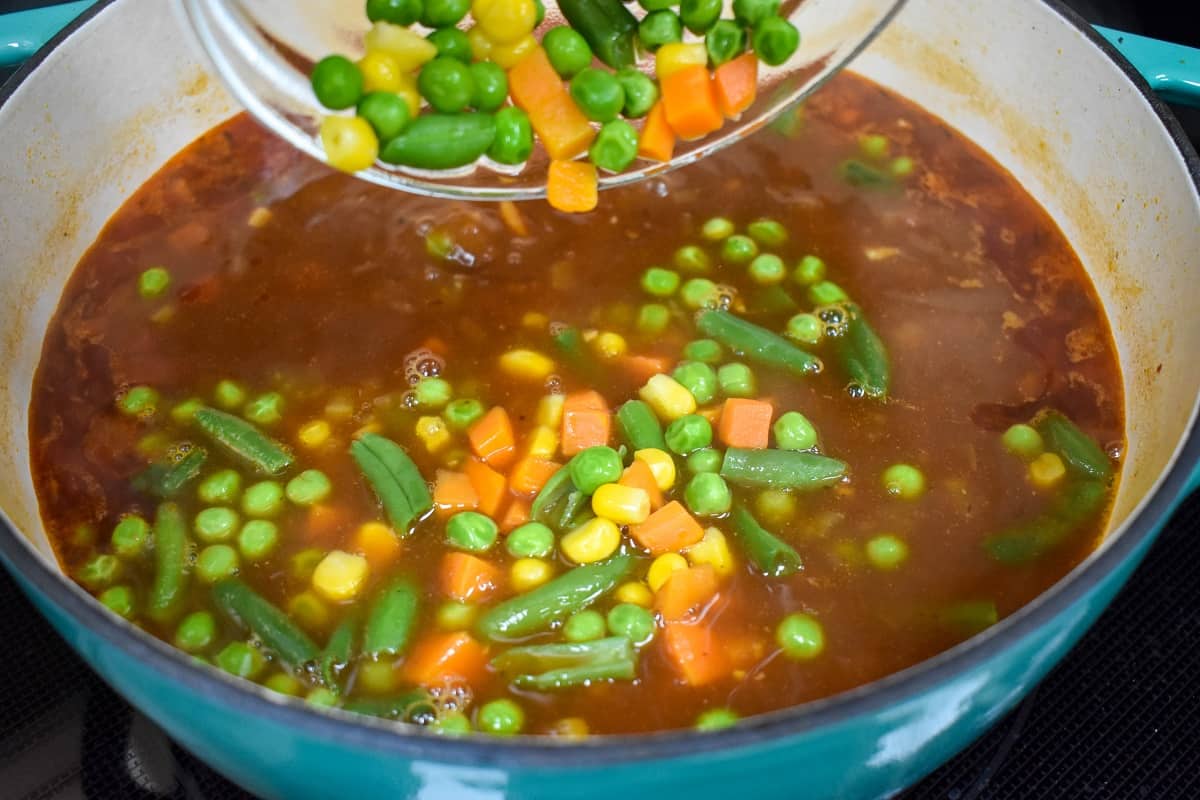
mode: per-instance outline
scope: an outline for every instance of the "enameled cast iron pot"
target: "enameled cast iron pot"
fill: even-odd
[[[0,95],[0,295],[6,321],[0,335],[0,464],[0,556],[40,610],[104,678],[184,746],[252,791],[271,797],[571,798],[584,796],[726,798],[746,791],[760,797],[873,797],[891,794],[931,771],[1000,718],[1064,655],[1124,583],[1179,500],[1199,482],[1200,435],[1193,428],[1200,378],[1200,318],[1194,304],[1200,255],[1200,161],[1145,81],[1094,31],[1060,5],[1033,0],[911,0],[889,30],[855,63],[854,69],[938,114],[997,158],[1057,220],[1087,268],[1109,313],[1126,381],[1128,449],[1109,534],[1100,549],[1045,595],[984,633],[920,665],[833,698],[749,719],[731,730],[703,735],[686,731],[567,744],[543,741],[445,740],[336,712],[324,713],[206,668],[110,614],[60,573],[41,527],[29,466],[27,404],[44,332],[71,269],[121,202],[175,152],[235,111],[166,0],[110,0],[96,5],[33,59]]]

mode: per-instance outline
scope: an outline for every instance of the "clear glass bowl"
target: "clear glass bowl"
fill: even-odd
[[[196,35],[232,94],[265,126],[312,157],[325,160],[317,132],[322,118],[329,113],[317,103],[306,76],[312,63],[333,52],[357,59],[363,52],[362,36],[368,28],[363,0],[178,0]],[[600,175],[601,190],[631,183],[695,162],[752,134],[811,93],[846,64],[878,34],[903,5],[906,0],[785,0],[782,11],[802,33],[799,51],[782,67],[761,66],[758,100],[737,121],[730,121],[719,131],[696,142],[681,142],[668,164],[639,160],[627,172]],[[377,184],[430,196],[492,200],[544,198],[547,157],[537,148],[533,156],[524,166],[515,169],[484,160],[459,170],[432,172],[378,164],[357,176]],[[540,32],[564,23],[555,3],[550,0]],[[646,55],[638,66],[652,73],[653,57]],[[639,18],[645,12],[635,3],[628,8]],[[732,1],[726,0],[726,17]]]

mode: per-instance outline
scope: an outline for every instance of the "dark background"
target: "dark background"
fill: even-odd
[[[1200,798],[1200,578],[1200,496],[1184,503],[1125,590],[1082,642],[1027,700],[982,739],[904,795],[904,800],[1019,800],[1043,798]],[[247,796],[173,743],[96,678],[39,617],[6,574],[0,571],[0,649],[7,678],[0,690],[0,797],[24,800],[70,800],[94,798],[247,800]],[[1067,3],[1091,22],[1200,47],[1200,28],[1172,2],[1130,2],[1126,0],[1071,0]],[[1200,143],[1200,109],[1175,109],[1194,143]],[[0,0],[0,13],[53,4],[45,0]]]

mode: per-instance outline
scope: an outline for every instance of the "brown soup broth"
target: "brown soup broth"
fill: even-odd
[[[170,442],[204,440],[166,418],[169,407],[231,378],[254,394],[278,390],[287,400],[283,418],[269,433],[297,448],[298,469],[319,468],[332,480],[335,522],[314,526],[307,510],[290,507],[279,518],[281,549],[260,565],[242,564],[240,576],[280,605],[308,585],[289,574],[289,557],[303,548],[345,548],[361,522],[382,519],[379,505],[345,450],[356,431],[372,424],[407,448],[428,480],[446,464],[414,438],[406,358],[428,344],[445,352],[443,374],[457,393],[508,408],[521,443],[546,385],[513,380],[497,368],[498,355],[517,346],[554,354],[544,321],[619,332],[633,354],[679,359],[683,344],[698,336],[684,311],[661,336],[640,335],[632,321],[646,297],[638,280],[649,265],[669,265],[678,246],[702,241],[698,229],[710,216],[727,216],[741,228],[760,216],[782,221],[791,235],[776,251],[790,268],[810,252],[829,264],[829,276],[860,304],[890,351],[893,380],[888,402],[852,398],[822,344],[823,374],[798,380],[755,365],[759,396],[809,416],[819,432],[822,451],[850,463],[850,479],[834,488],[798,494],[796,516],[773,530],[801,553],[805,569],[788,579],[767,580],[752,572],[730,536],[738,566],[707,614],[715,632],[739,652],[731,677],[698,689],[684,685],[657,640],[643,649],[637,679],[551,693],[516,692],[495,674],[472,687],[478,701],[511,695],[525,707],[528,732],[544,732],[562,717],[583,717],[592,733],[630,732],[689,726],[705,708],[728,707],[745,716],[824,697],[904,669],[971,635],[945,615],[957,603],[993,603],[1001,618],[1032,600],[1085,557],[1103,533],[1103,513],[1029,565],[997,564],[983,549],[984,538],[1047,507],[1053,494],[1030,485],[1026,465],[1001,446],[1003,430],[1052,405],[1112,453],[1124,436],[1122,382],[1106,317],[1085,272],[1053,220],[987,155],[930,114],[858,77],[844,73],[808,102],[790,136],[773,129],[697,165],[630,188],[606,192],[593,215],[563,215],[538,202],[518,206],[529,235],[515,236],[492,204],[453,203],[397,194],[329,171],[239,116],[207,133],[169,162],[118,211],[73,273],[48,331],[31,403],[32,462],[43,518],[68,572],[107,545],[113,525],[130,511],[152,520],[156,500],[131,488],[131,479],[153,459],[155,429]],[[364,597],[399,571],[417,576],[425,593],[419,627],[433,628],[444,518],[434,517],[406,539],[392,572],[372,575]],[[851,187],[838,171],[864,134],[884,134],[917,168],[898,188]],[[773,635],[780,618],[797,610],[819,618],[827,640],[821,657],[797,663],[781,656]],[[878,476],[897,461],[917,465],[927,478],[928,491],[916,502],[889,498]],[[331,443],[315,451],[294,445],[299,427],[323,416],[332,397],[349,400],[348,416],[335,418]],[[164,397],[155,424],[120,415],[113,398],[142,383]],[[910,556],[895,570],[879,571],[864,557],[864,542],[884,532],[904,538]],[[596,387],[613,409],[635,395],[644,378],[608,365]],[[741,267],[715,260],[710,279],[733,286],[751,309],[758,290]],[[168,268],[172,286],[155,300],[138,296],[138,275],[155,264]],[[143,596],[152,574],[151,560],[121,577]],[[750,314],[754,322],[780,332],[794,311]],[[426,253],[430,231],[455,243],[448,260]],[[564,366],[556,381],[566,392],[593,387]],[[204,474],[238,463],[212,448]],[[189,520],[201,507],[192,485],[179,499]],[[191,608],[208,607],[208,589],[193,578]],[[342,612],[334,606],[331,621],[309,632],[320,645]],[[808,311],[804,290],[789,279],[781,285]],[[497,546],[486,556],[506,568],[514,559]],[[223,621],[221,643],[245,637]],[[170,642],[174,629],[138,621]],[[735,489],[753,509],[754,493]],[[466,448],[460,435],[447,450]]]

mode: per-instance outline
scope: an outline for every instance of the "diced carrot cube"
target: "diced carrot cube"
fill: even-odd
[[[666,622],[696,621],[718,592],[719,578],[711,564],[700,564],[673,571],[655,595],[655,608]]]
[[[596,391],[588,391],[569,394],[564,400],[561,435],[561,449],[565,456],[573,455],[588,447],[607,445],[611,435],[612,418],[603,397]]]
[[[490,467],[482,461],[473,458],[468,460],[464,468],[467,475],[478,497],[478,509],[489,516],[494,517],[498,514],[507,495],[507,482],[503,475]]]
[[[720,110],[712,81],[705,66],[696,65],[680,69],[660,81],[667,123],[677,136],[685,140],[698,139],[719,129],[724,123],[724,116]]]
[[[563,466],[553,461],[530,457],[519,460],[511,472],[509,478],[509,484],[511,491],[519,495],[531,497],[537,494],[549,479]]]
[[[629,467],[625,468],[618,482],[622,485],[641,489],[647,492],[650,498],[650,504],[652,511],[663,506],[664,498],[653,472],[647,463],[641,460],[635,460]]]
[[[530,517],[530,503],[522,498],[513,498],[509,503],[499,522],[500,532],[507,533],[529,521]]]
[[[504,408],[498,406],[492,408],[469,428],[468,436],[473,452],[491,466],[501,470],[508,466],[515,454],[515,440],[510,419]]]
[[[727,657],[712,630],[706,626],[677,623],[668,623],[663,632],[664,648],[671,662],[685,682],[692,686],[705,686],[726,677],[731,671]]]
[[[671,161],[676,140],[676,134],[671,129],[667,119],[664,105],[660,100],[652,108],[645,121],[639,138],[638,153],[641,157],[663,162]]]
[[[479,505],[479,496],[468,475],[461,472],[440,469],[436,471],[433,498],[435,508],[440,515],[447,515],[467,510],[475,510]]]
[[[774,411],[772,404],[766,401],[742,398],[728,398],[722,408],[718,430],[719,439],[728,447],[759,449],[767,448],[769,444],[771,421]]]
[[[353,536],[350,549],[364,556],[373,571],[379,571],[387,568],[398,558],[402,550],[401,540],[390,527],[380,522],[369,522],[360,526]]]
[[[486,676],[487,648],[464,631],[447,633],[433,633],[418,641],[406,659],[401,670],[402,679],[410,683],[428,687],[439,687],[460,680],[470,685],[478,684]]]
[[[543,49],[538,46],[508,72],[510,94],[515,104],[529,114],[531,125],[551,158],[557,161],[573,159],[586,151],[596,135],[588,120],[572,99]]]
[[[751,106],[756,98],[758,79],[758,59],[755,53],[746,53],[721,65],[713,72],[713,83],[719,107],[723,115],[730,119],[735,118]]]
[[[594,164],[582,161],[566,161],[556,160],[551,162],[548,172],[547,183],[547,199],[550,205],[557,210],[569,213],[584,213],[594,210],[598,204],[598,173]]]
[[[635,541],[651,553],[656,555],[667,552],[677,552],[703,539],[703,529],[693,516],[677,501],[671,501],[654,512],[643,522],[631,527],[630,532]]]
[[[440,582],[442,591],[450,597],[461,602],[479,601],[491,596],[501,585],[503,574],[499,567],[488,561],[467,553],[455,551],[444,554],[440,567]]]

